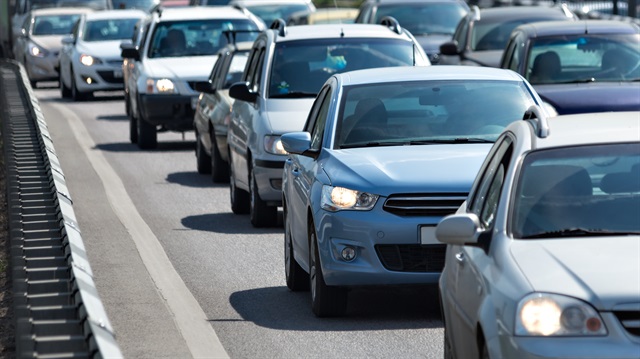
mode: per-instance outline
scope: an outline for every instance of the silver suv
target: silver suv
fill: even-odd
[[[392,19],[383,19],[382,25],[348,24],[338,24],[286,27],[284,20],[279,19],[273,23],[270,29],[260,34],[254,43],[241,82],[234,84],[229,91],[229,95],[236,99],[232,107],[228,136],[230,168],[230,198],[232,211],[237,214],[250,212],[251,224],[257,227],[275,225],[277,217],[277,211],[282,202],[282,174],[286,155],[279,138],[284,132],[301,131],[315,97],[326,80],[335,73],[367,68],[398,66],[426,66],[430,63],[423,49],[413,36]]]

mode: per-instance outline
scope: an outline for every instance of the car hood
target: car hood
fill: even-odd
[[[77,42],[77,52],[82,53],[91,54],[89,55],[103,59],[117,59],[122,60],[121,56],[121,52],[120,45],[123,40],[116,40],[112,41],[86,42]]]
[[[266,105],[266,112],[272,133],[277,134],[283,134],[289,132],[302,131],[312,105],[315,99],[313,98],[300,98],[296,99],[268,99]]]
[[[594,112],[621,111],[636,111],[640,110],[640,105],[639,84],[636,82],[590,82],[592,83],[533,85],[534,87],[543,100],[551,104],[559,114],[568,114]]]
[[[501,58],[504,50],[488,50],[486,51],[480,51],[470,52],[466,57],[466,59],[477,63],[480,65],[499,68],[500,66]]]
[[[427,54],[439,53],[439,49],[440,45],[448,41],[451,41],[452,35],[436,34],[425,34],[423,35],[414,35],[414,36],[418,42],[422,47]]]
[[[469,191],[478,171],[492,144],[460,144],[450,145],[426,145],[383,147],[374,147],[334,150],[329,150],[329,155],[323,166],[333,185],[342,186],[386,196],[396,193],[450,192],[465,193]]]
[[[31,41],[44,48],[51,51],[55,52],[60,50],[62,46],[61,40],[65,36],[61,35],[47,35],[35,36],[33,35],[30,37]]]
[[[590,303],[600,310],[612,310],[616,305],[640,302],[640,238],[636,236],[612,236],[605,237],[570,238],[543,240],[515,240],[510,248],[513,257],[532,286],[534,291],[562,294],[582,299]]]
[[[145,70],[148,76],[154,78],[168,78],[172,79],[179,78],[183,80],[196,80],[203,81],[207,79],[217,59],[217,55],[212,56],[175,57],[165,58],[147,58],[145,64]]]

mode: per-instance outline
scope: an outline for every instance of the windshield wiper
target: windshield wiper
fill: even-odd
[[[306,92],[302,92],[298,91],[296,92],[291,92],[283,94],[279,94],[271,95],[270,98],[315,98],[317,95],[317,93]]]
[[[340,148],[343,149],[362,147],[370,147],[393,146],[401,146],[411,144],[410,142],[404,141],[371,141],[373,142],[360,143],[341,145]]]
[[[623,235],[635,235],[640,234],[640,232],[636,231],[615,231],[600,229],[571,228],[570,228],[561,230],[545,232],[524,237],[524,239],[546,238],[565,237],[585,237],[600,236]]]

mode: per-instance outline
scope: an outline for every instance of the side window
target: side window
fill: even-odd
[[[209,77],[209,81],[213,84],[212,85],[213,88],[217,88],[218,82],[217,80],[219,77],[220,70],[224,61],[224,56],[220,55],[216,61],[214,66]]]
[[[509,137],[503,137],[502,141],[497,145],[488,165],[484,169],[479,181],[476,186],[470,205],[469,210],[479,216],[484,228],[490,228],[493,224],[496,210],[508,165],[513,151],[513,140]]]
[[[251,52],[248,59],[244,73],[242,81],[250,81],[255,71],[256,65],[258,59],[258,55],[259,51],[256,47]]]
[[[260,88],[260,85],[262,82],[263,67],[265,55],[265,49],[266,48],[262,47],[258,55],[258,59],[254,75],[251,81],[250,88],[252,92],[258,92]]]
[[[322,105],[323,100],[326,95],[327,91],[329,91],[329,87],[325,85],[319,92],[309,112],[307,120],[303,129],[303,131],[309,132],[311,133],[315,124],[318,114]]]
[[[467,21],[468,17],[464,17],[459,23],[454,33],[453,40],[457,42],[458,44],[458,50],[462,50],[465,46],[466,39],[468,30],[469,22]]]
[[[144,48],[147,41],[148,41],[150,25],[149,23],[144,26],[144,29],[141,35],[140,34],[141,37],[140,42],[139,49],[143,49]]]
[[[321,99],[320,104],[318,108],[313,127],[311,133],[311,150],[319,151],[321,147],[328,114],[331,104],[332,92],[330,87],[326,87],[326,91],[322,96],[317,98]]]

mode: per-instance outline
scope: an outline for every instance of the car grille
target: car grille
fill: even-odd
[[[625,329],[631,334],[636,336],[640,336],[640,311],[616,311],[614,313]]]
[[[210,83],[207,81],[191,81],[187,83],[193,91],[197,91],[194,89],[196,88],[196,84],[206,84]]]
[[[379,258],[385,268],[392,271],[411,272],[442,272],[445,260],[446,245],[442,244],[436,244],[434,245],[376,245],[375,247]]]
[[[121,60],[109,60],[105,62],[111,66],[118,67],[122,67],[123,61]]]
[[[123,84],[123,78],[121,77],[114,77],[114,72],[109,70],[110,71],[98,71],[99,76],[106,82],[108,83],[117,84]]]
[[[406,216],[444,216],[455,213],[467,197],[467,193],[433,193],[429,194],[415,194],[391,195],[385,202],[383,208],[386,211],[397,215]]]

